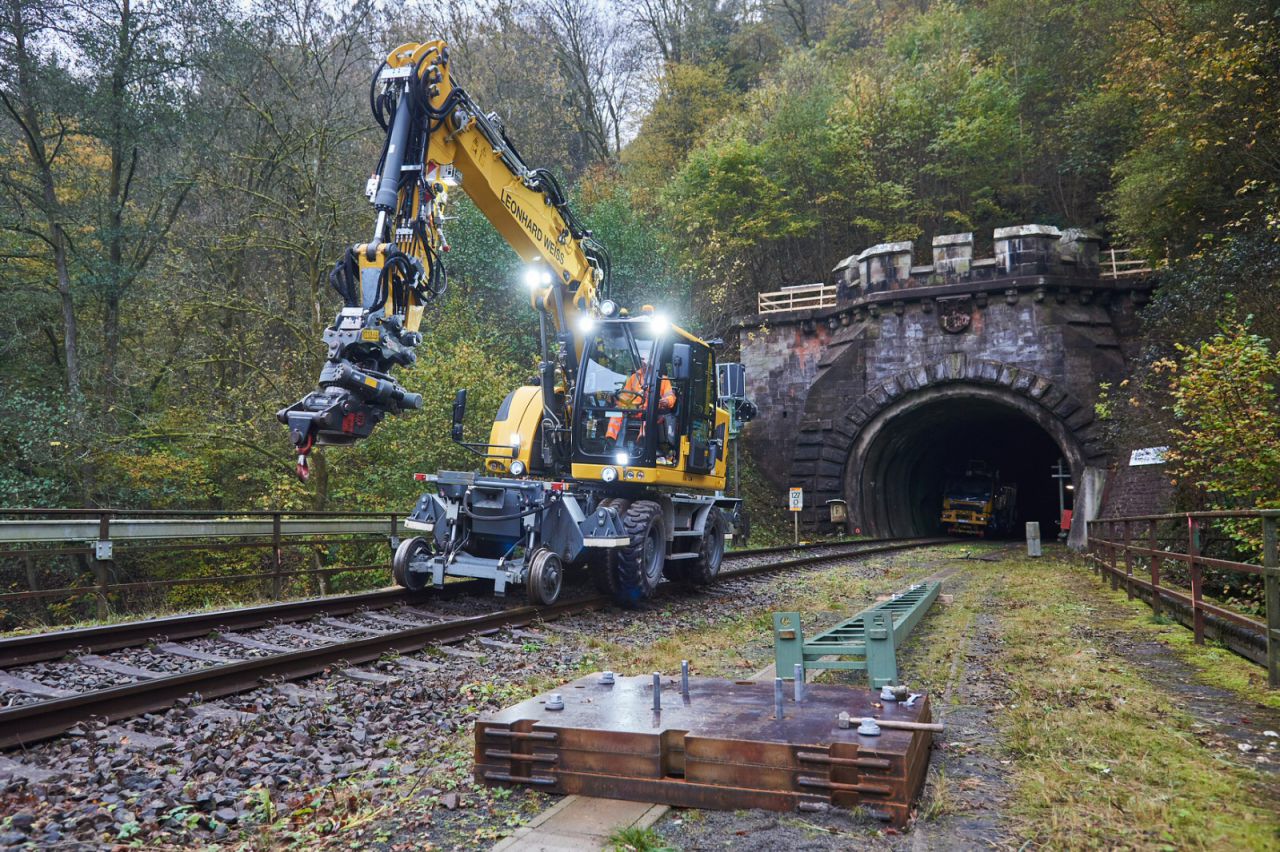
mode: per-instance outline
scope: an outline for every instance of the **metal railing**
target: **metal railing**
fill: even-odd
[[[272,599],[280,600],[287,583],[299,577],[315,583],[321,594],[327,593],[327,580],[337,573],[387,571],[390,559],[372,564],[321,565],[319,549],[384,542],[405,532],[399,513],[275,511],[169,511],[0,509],[0,565],[9,569],[0,584],[0,609],[24,602],[49,602],[95,596],[99,618],[108,616],[112,596],[151,592],[185,586],[222,586],[257,583],[269,588]],[[156,569],[156,555],[214,551],[255,550],[266,551],[251,571],[168,577]]]
[[[1157,617],[1173,604],[1188,610],[1195,643],[1204,644],[1207,621],[1211,616],[1263,641],[1269,686],[1280,689],[1280,561],[1277,556],[1277,526],[1280,521],[1280,509],[1200,512],[1102,519],[1089,522],[1089,560],[1110,580],[1113,590],[1123,586],[1130,598],[1144,591]],[[1204,599],[1205,570],[1261,577],[1265,621]],[[1222,555],[1234,554],[1242,537],[1255,540],[1254,530],[1260,533],[1261,553],[1260,565],[1212,555],[1212,551],[1222,551]],[[1135,575],[1141,570],[1149,579]]]
[[[1102,252],[1100,259],[1100,277],[1104,279],[1117,279],[1147,275],[1153,272],[1156,267],[1149,258],[1139,255],[1136,250],[1129,248],[1111,248]]]
[[[758,314],[768,314],[836,306],[838,288],[834,285],[816,283],[786,287],[780,290],[758,294]]]

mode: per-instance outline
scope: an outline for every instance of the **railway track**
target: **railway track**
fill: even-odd
[[[205,700],[253,689],[266,680],[292,680],[314,675],[338,664],[354,666],[392,654],[407,654],[432,646],[606,607],[609,599],[599,596],[576,598],[546,607],[522,606],[478,614],[443,615],[418,608],[414,603],[436,603],[479,588],[468,582],[446,585],[446,593],[413,594],[398,589],[164,618],[11,638],[0,641],[0,694],[10,706],[0,709],[0,748],[9,748],[55,737],[90,717],[113,721],[164,709],[192,694]],[[724,579],[805,567],[855,556],[863,556],[943,543],[948,539],[878,540],[728,552]],[[95,676],[101,684],[82,691],[58,680],[64,665]],[[140,666],[128,650],[143,647],[151,668]],[[102,657],[98,652],[123,650],[126,656]]]

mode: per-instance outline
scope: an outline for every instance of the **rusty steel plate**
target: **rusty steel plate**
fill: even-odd
[[[690,678],[688,696],[681,694],[679,678],[663,678],[658,711],[654,709],[652,676],[618,677],[612,685],[603,684],[598,672],[480,719],[476,722],[475,773],[481,783],[531,785],[545,790],[716,809],[761,808],[788,811],[819,803],[865,808],[896,825],[904,824],[925,777],[931,740],[930,732],[884,729],[878,737],[857,734],[857,720],[865,716],[891,721],[928,722],[931,718],[927,695],[911,706],[881,700],[869,688],[808,684],[803,702],[795,703],[788,683],[782,720],[775,718],[774,683]],[[855,719],[854,726],[843,730],[836,723],[842,710]],[[547,709],[548,699],[557,692],[563,699],[563,710]]]

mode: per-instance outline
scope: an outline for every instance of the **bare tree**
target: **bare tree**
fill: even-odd
[[[685,61],[685,36],[691,13],[691,0],[628,0],[626,7],[631,16],[649,35],[658,49],[664,63],[679,63]]]
[[[46,246],[63,315],[63,352],[67,393],[74,401],[82,398],[77,319],[75,311],[70,268],[71,241],[66,226],[68,218],[59,197],[57,172],[74,121],[65,112],[52,108],[55,103],[68,103],[51,97],[59,87],[71,83],[48,55],[48,42],[57,37],[55,25],[65,10],[57,3],[8,0],[4,30],[0,35],[0,101],[27,154],[27,161],[7,168],[0,176],[15,215],[5,226],[24,237],[33,238]],[[23,210],[36,214],[28,219]]]
[[[192,56],[181,9],[176,3],[134,3],[129,0],[80,0],[72,7],[70,38],[80,62],[101,72],[86,80],[86,96],[81,103],[81,125],[107,153],[106,190],[95,207],[100,255],[85,258],[83,265],[95,271],[95,291],[101,296],[102,342],[99,389],[102,410],[111,410],[121,381],[116,372],[121,342],[121,303],[139,279],[157,249],[163,246],[193,185],[182,158],[187,60]]]
[[[614,16],[598,6],[573,0],[544,0],[540,9],[540,18],[567,84],[569,102],[580,134],[591,160],[610,161],[617,158],[633,118],[631,111],[641,106],[638,90],[642,81],[643,51],[638,50],[631,22],[619,16]]]

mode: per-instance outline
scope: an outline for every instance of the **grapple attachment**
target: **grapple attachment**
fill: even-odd
[[[304,482],[309,478],[308,455],[315,445],[347,445],[369,436],[374,428],[386,415],[419,409],[423,403],[421,395],[406,391],[388,372],[392,365],[410,365],[416,360],[412,349],[421,339],[417,333],[403,331],[395,317],[388,318],[356,308],[344,308],[333,325],[323,334],[330,355],[319,377],[319,389],[277,413],[277,419],[289,428],[291,439],[298,453],[297,473]]]

